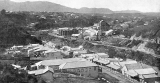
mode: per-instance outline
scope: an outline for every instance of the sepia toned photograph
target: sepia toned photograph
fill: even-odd
[[[0,0],[0,83],[160,83],[160,0]]]

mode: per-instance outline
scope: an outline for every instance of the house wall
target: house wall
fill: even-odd
[[[63,55],[59,52],[50,52],[52,53],[47,53],[46,56],[52,59],[62,59],[63,57]]]
[[[129,76],[125,74],[127,73],[124,72],[128,71],[125,65],[121,70],[122,74],[127,76]]]
[[[103,31],[108,31],[110,27],[105,21],[101,21],[103,22],[100,22],[100,29]]]
[[[50,67],[54,70],[59,70],[59,65],[51,65],[53,66],[48,66]]]
[[[59,35],[63,36],[67,36],[68,35],[70,36],[74,33],[76,32],[72,32],[74,31],[67,29],[63,29],[65,30],[61,29],[63,30],[58,30]]]
[[[144,82],[151,83],[156,83],[156,82],[160,83],[160,78],[156,77],[158,78],[150,78],[144,79]]]
[[[76,73],[86,77],[91,77],[95,78],[98,77],[98,66],[94,66],[96,67],[88,67],[80,68],[66,69],[67,71]]]

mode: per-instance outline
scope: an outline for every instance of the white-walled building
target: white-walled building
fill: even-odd
[[[64,63],[68,62],[81,61],[85,61],[85,59],[79,58],[70,58],[66,59],[60,59],[48,60],[44,60],[34,64],[38,67],[37,68],[41,65],[48,66],[52,68],[54,69],[52,70],[59,70],[59,66]]]
[[[69,72],[78,74],[82,76],[89,77],[93,77],[94,78],[98,77],[98,65],[95,64],[89,61],[76,61],[72,62],[67,62],[59,66],[59,68],[60,68],[62,72]]]
[[[132,64],[127,64],[122,68],[123,74],[124,75],[126,75],[128,77],[136,77],[139,79],[137,80],[141,80],[139,81],[143,83],[146,82],[151,83],[155,83],[155,81],[157,81],[159,77],[158,74],[158,72],[152,67],[148,65],[141,63],[136,63]]]
[[[62,56],[61,51],[57,50],[54,50],[52,49],[44,52],[44,56],[51,59],[62,59],[63,58],[63,54]]]

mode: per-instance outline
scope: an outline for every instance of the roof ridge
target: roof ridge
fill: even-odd
[[[87,61],[83,61],[83,58],[82,61],[76,60],[78,61],[74,61],[64,62],[67,63],[78,62],[89,62]]]

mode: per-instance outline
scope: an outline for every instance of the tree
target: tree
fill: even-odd
[[[4,9],[2,9],[1,12],[2,15],[5,15],[6,14],[6,10]]]

